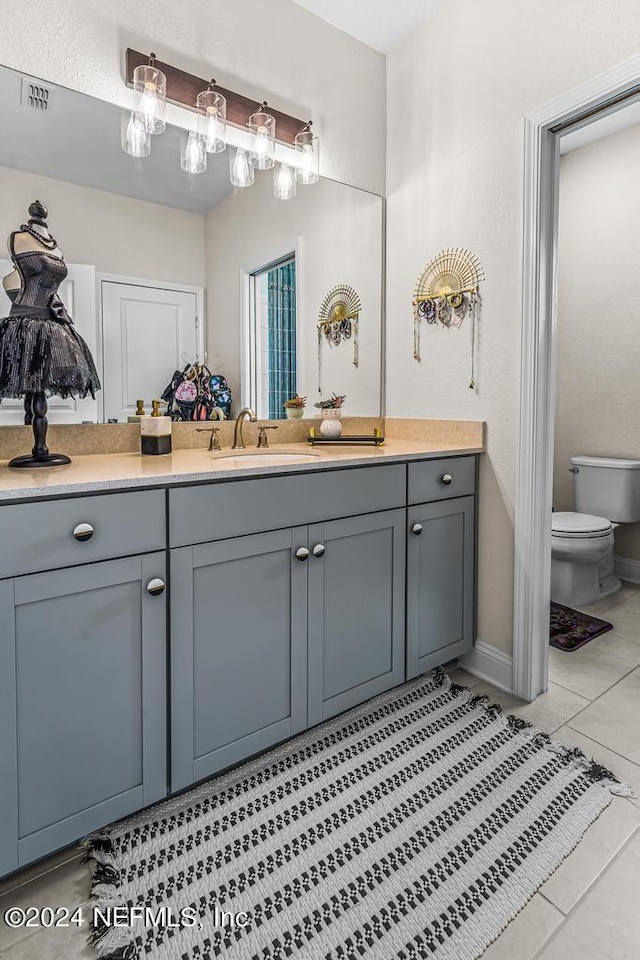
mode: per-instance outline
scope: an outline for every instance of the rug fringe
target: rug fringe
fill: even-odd
[[[512,714],[502,714],[511,730],[530,737],[534,744],[550,751],[578,769],[591,780],[607,787],[612,795],[632,799],[636,797],[634,789],[628,784],[620,782],[613,772],[585,754],[580,748],[568,746],[552,739],[550,735],[537,729],[531,722]],[[443,686],[448,679],[448,689],[455,694],[467,696],[470,705],[482,707],[494,720],[503,713],[500,704],[491,701],[490,696],[473,694],[471,690],[451,679],[440,667],[433,673],[433,679],[437,686]]]
[[[593,782],[600,782],[603,786],[607,786],[612,795],[628,798],[635,798],[635,793],[631,785],[620,782],[613,772],[583,752],[580,748],[568,746],[558,742],[550,740],[547,749],[556,754],[563,757],[578,768]]]
[[[120,892],[120,876],[116,863],[114,844],[108,833],[99,833],[84,839],[85,854],[82,863],[92,863],[94,868],[91,885],[91,894],[95,907],[104,912],[111,908],[124,905]],[[105,923],[92,922],[88,938],[89,944],[94,947],[96,960],[135,960],[137,953],[131,928],[113,927]]]
[[[137,954],[135,946],[132,941],[130,932],[125,928],[110,928],[105,936],[99,941],[94,943],[95,953],[98,960],[134,960]]]

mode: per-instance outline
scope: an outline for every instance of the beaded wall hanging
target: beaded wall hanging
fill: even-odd
[[[459,328],[468,314],[470,321],[471,357],[469,387],[475,390],[477,383],[476,379],[477,325],[480,310],[479,283],[484,277],[483,269],[477,257],[468,250],[457,248],[451,248],[442,251],[428,263],[416,283],[413,300],[414,316],[414,358],[420,362],[420,323],[424,320],[427,324]]]
[[[318,391],[321,392],[321,362],[322,344],[324,339],[331,346],[338,346],[344,341],[352,340],[353,346],[353,365],[358,368],[358,326],[361,303],[359,296],[350,285],[341,284],[334,287],[326,296],[321,305],[317,325],[318,355]]]

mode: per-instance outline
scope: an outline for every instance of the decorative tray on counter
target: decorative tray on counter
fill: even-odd
[[[316,434],[315,428],[311,428],[307,441],[311,445],[327,444],[328,445],[368,445],[379,446],[384,443],[384,437],[381,433],[379,428],[375,428],[374,433],[370,435],[343,435],[332,437],[327,437]]]

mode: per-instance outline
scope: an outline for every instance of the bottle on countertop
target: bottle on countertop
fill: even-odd
[[[172,419],[168,416],[163,416],[160,411],[160,400],[154,399],[152,403],[152,412],[150,416],[140,416],[141,434],[141,451],[143,455],[165,455],[172,452]]]
[[[144,407],[144,400],[139,398],[136,402],[136,410],[135,414],[127,416],[127,422],[132,423],[139,422],[142,417],[146,415]]]

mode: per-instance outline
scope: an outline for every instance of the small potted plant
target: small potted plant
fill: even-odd
[[[296,393],[293,397],[285,401],[284,406],[287,418],[292,419],[298,419],[303,417],[306,401],[306,397],[301,397]]]
[[[315,403],[315,407],[319,409],[322,420],[320,427],[320,431],[323,436],[330,437],[336,437],[340,436],[342,432],[341,415],[341,409],[347,396],[339,396],[334,393],[331,398],[325,400],[321,400]]]

